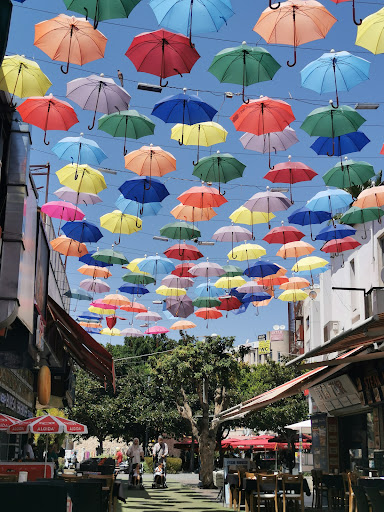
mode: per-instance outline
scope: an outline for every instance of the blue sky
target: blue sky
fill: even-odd
[[[189,74],[169,78],[169,87],[159,94],[137,90],[137,82],[159,83],[157,77],[137,72],[130,60],[124,55],[134,36],[145,31],[157,30],[158,25],[147,0],[142,0],[127,19],[101,22],[99,28],[108,39],[104,58],[87,64],[82,67],[71,65],[68,75],[61,74],[60,63],[54,61],[33,45],[35,24],[61,13],[69,14],[61,0],[27,0],[23,5],[15,2],[7,54],[19,53],[36,60],[53,84],[50,90],[57,98],[65,99],[66,83],[76,78],[102,73],[118,82],[117,69],[123,72],[126,90],[132,95],[131,107],[148,116],[156,102],[187,87],[190,93],[197,93],[220,112],[215,119],[229,132],[226,144],[201,149],[201,157],[218,150],[230,153],[247,165],[243,178],[232,181],[225,186],[227,203],[216,210],[219,215],[210,221],[199,224],[203,240],[209,240],[217,229],[230,223],[228,216],[256,192],[263,191],[270,183],[262,178],[268,170],[268,156],[244,150],[238,138],[243,134],[235,130],[229,117],[241,104],[241,96],[224,100],[225,91],[240,92],[240,86],[221,83],[207,71],[214,56],[222,49],[240,44],[245,40],[248,44],[265,46],[282,66],[272,81],[255,84],[247,88],[248,96],[256,98],[261,94],[289,101],[296,118],[292,125],[300,141],[286,152],[279,152],[273,159],[273,163],[284,162],[291,153],[292,159],[304,162],[320,174],[313,181],[293,186],[295,205],[286,212],[278,213],[271,226],[276,227],[296,208],[303,206],[307,200],[324,187],[321,176],[339,161],[336,157],[319,157],[308,147],[315,141],[299,128],[301,123],[314,108],[327,105],[332,95],[321,95],[300,86],[300,70],[307,64],[331,49],[346,50],[371,62],[370,79],[348,92],[339,93],[341,103],[353,106],[358,102],[379,102],[381,107],[375,111],[360,111],[367,121],[360,129],[372,140],[360,154],[353,154],[351,158],[369,161],[379,173],[382,158],[379,154],[383,141],[383,111],[382,86],[384,79],[383,55],[376,56],[354,44],[357,28],[352,21],[352,4],[348,2],[337,5],[328,0],[324,0],[324,5],[338,20],[325,39],[309,43],[298,48],[298,64],[292,68],[286,67],[286,61],[292,59],[292,47],[269,45],[252,29],[267,3],[248,0],[231,0],[235,14],[219,32],[194,36],[194,42],[201,57]],[[192,146],[181,146],[169,137],[173,126],[153,117],[156,127],[154,136],[127,142],[128,151],[132,151],[152,142],[173,154],[177,160],[177,171],[166,175],[164,181],[171,194],[162,202],[163,208],[156,217],[144,217],[143,228],[139,233],[123,237],[119,248],[129,260],[165,251],[172,244],[153,240],[162,226],[174,220],[169,211],[179,203],[176,198],[185,190],[200,183],[192,174],[196,148]],[[108,156],[101,166],[118,171],[116,175],[105,174],[108,189],[99,194],[104,201],[98,205],[83,207],[87,220],[99,224],[99,217],[115,209],[114,203],[119,195],[118,187],[126,180],[137,176],[124,169],[123,140],[108,135],[95,129],[89,132],[87,127],[92,120],[92,112],[83,110],[73,103],[80,122],[67,132],[48,132],[49,147],[43,144],[43,132],[37,128],[32,129],[33,147],[31,153],[31,164],[43,164],[49,161],[54,172],[67,164],[62,160],[58,160],[50,150],[56,142],[67,135],[76,136],[81,132],[98,143]],[[245,314],[235,316],[231,313],[218,320],[209,322],[208,329],[205,321],[190,317],[198,326],[192,333],[201,336],[215,332],[221,335],[235,335],[239,344],[256,338],[276,324],[287,324],[287,304],[274,299],[268,307],[257,310],[251,305]],[[280,245],[269,245],[261,240],[269,230],[267,224],[255,225],[256,242],[267,248],[267,259],[291,268],[295,260],[283,260],[275,255]],[[217,243],[212,247],[200,247],[205,257],[224,266],[231,247],[229,243]],[[76,270],[80,265],[76,258],[68,258],[67,270],[71,287],[77,287],[82,277]],[[375,2],[358,2],[356,6],[358,17],[364,17],[378,10],[382,4]],[[113,294],[122,283],[121,278],[125,271],[114,265],[109,283]],[[116,236],[102,229],[104,236],[96,245],[101,248],[110,248]],[[139,300],[152,310],[161,311],[151,301],[160,298],[152,292]],[[49,200],[57,200],[53,192],[61,186],[54,174],[50,183]],[[121,338],[97,337],[100,342],[121,342]],[[77,311],[86,310],[88,303],[82,302],[77,305]],[[121,330],[129,326],[127,321],[116,324]],[[165,319],[160,324],[169,327],[173,321]],[[39,204],[43,204],[45,193],[41,193]],[[303,240],[312,243],[307,235]]]

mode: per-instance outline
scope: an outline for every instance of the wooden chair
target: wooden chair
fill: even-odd
[[[293,501],[299,504],[301,508],[301,512],[304,512],[304,502],[303,479],[303,475],[299,475],[281,474],[282,482],[282,490],[283,512],[286,512],[287,508],[287,501]],[[295,489],[293,493],[291,491],[293,486],[295,486]],[[300,491],[296,493],[296,487]]]
[[[367,498],[364,488],[352,483],[351,485],[356,502],[356,505],[358,512],[370,512],[370,509]]]
[[[346,494],[348,499],[348,512],[357,512],[357,508],[356,499],[352,486],[352,484],[357,485],[357,474],[352,472],[348,472],[347,475],[347,488],[348,490]],[[346,505],[346,499],[345,501],[345,507]]]
[[[114,483],[114,479],[115,481],[114,475],[93,475],[91,474],[87,476],[91,479],[104,480],[105,482],[105,487],[104,484],[102,489],[103,491],[108,493],[108,511],[111,512],[114,510],[114,501],[113,497]]]
[[[0,481],[3,482],[18,482],[18,474],[7,473],[5,474],[0,474]]]
[[[384,496],[381,495],[379,488],[375,487],[364,487],[365,492],[369,499],[371,506],[372,512],[382,512],[384,509]]]
[[[260,512],[261,502],[264,501],[264,508],[270,505],[268,504],[274,505],[275,512],[278,512],[278,482],[277,475],[267,475],[257,474],[257,511]]]
[[[245,472],[245,478],[256,479],[257,475],[257,473],[249,472]]]
[[[246,470],[245,468],[237,468],[238,480],[238,486],[236,494],[235,492],[234,509],[240,511],[242,499],[243,478],[245,478]]]

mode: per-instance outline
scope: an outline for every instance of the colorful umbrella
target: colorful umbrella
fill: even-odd
[[[85,139],[82,134],[78,137],[67,137],[61,140],[52,148],[52,152],[60,159],[63,159],[69,161],[76,162],[77,165],[80,164],[99,165],[107,156],[101,149],[98,144],[90,139]]]
[[[86,312],[81,312],[83,313],[76,318],[80,319],[82,318],[85,319],[89,319],[95,321],[101,321],[102,317],[99,315],[85,311]]]
[[[363,23],[358,27],[355,45],[360,46],[375,54],[379,54],[384,52],[384,46],[382,38],[382,30],[384,18],[384,8],[381,8],[376,12],[364,18]]]
[[[137,202],[130,199],[125,199],[123,195],[121,194],[116,201],[115,205],[122,213],[131,215],[144,217],[145,216],[152,216],[156,215],[161,209],[161,204],[157,202],[141,204]]]
[[[52,84],[48,78],[41,70],[37,63],[22,56],[18,55],[5,56],[0,68],[0,90],[6,91],[11,93],[11,103],[15,95],[21,98],[33,96],[44,96]]]
[[[339,136],[334,139],[331,137],[319,137],[310,147],[319,155],[326,155],[331,154],[334,146],[334,156],[341,156],[345,154],[361,151],[370,141],[370,140],[363,132],[357,131],[351,133]]]
[[[87,434],[88,430],[86,425],[76,422],[72,420],[50,415],[44,415],[20,421],[9,427],[8,432],[11,434],[25,434],[29,433],[40,434],[59,434],[63,433],[80,435],[83,434]]]
[[[75,288],[73,289],[68,290],[63,294],[67,297],[72,298],[78,300],[85,300],[89,301],[93,300],[91,295],[86,293],[82,290]]]
[[[214,286],[216,285],[211,284],[209,280],[208,283],[203,283],[197,286],[195,290],[194,290],[197,297],[211,297],[215,298],[220,296],[221,293],[219,289]]]
[[[340,224],[333,225],[327,226],[320,231],[316,237],[316,240],[320,240],[327,241],[335,239],[341,239],[347,236],[353,235],[356,233],[356,229],[346,225]]]
[[[83,203],[87,205],[92,205],[103,201],[101,200],[97,194],[81,192],[76,192],[72,189],[68,187],[64,186],[55,191],[54,193],[59,199],[66,200],[70,202],[77,202],[78,205]]]
[[[369,181],[375,174],[373,166],[366,162],[362,161],[355,161],[345,157],[344,161],[337,164],[326,173],[323,176],[324,183],[328,186],[333,186],[342,189],[347,189],[356,185],[363,185]]]
[[[339,105],[338,91],[348,91],[363,81],[369,79],[370,62],[364,59],[355,56],[346,51],[336,52],[332,49],[330,53],[325,53],[320,57],[306,66],[301,72],[301,85],[320,94],[327,93],[335,91],[337,106]]]
[[[170,329],[175,330],[185,330],[193,328],[197,327],[196,326],[193,322],[184,320],[180,320],[171,325]]]
[[[285,195],[280,192],[274,192],[269,190],[268,186],[265,192],[259,192],[255,194],[248,200],[244,203],[244,207],[252,211],[264,212],[269,215],[271,212],[282,211],[287,210],[293,204]],[[270,222],[268,222],[268,226],[270,229]]]
[[[0,414],[0,431],[7,431],[9,427],[16,424],[22,421],[11,416],[1,413]]]
[[[127,312],[135,312],[133,313],[147,312],[147,308],[144,305],[137,302],[130,302],[130,304],[128,305],[122,305],[120,309]]]
[[[242,304],[242,302],[237,298],[230,295],[228,296],[224,296],[220,297],[221,304],[217,307],[218,310],[225,311],[230,311],[234,310],[239,309]]]
[[[281,44],[292,45],[294,49],[294,63],[287,62],[288,66],[293,67],[296,63],[297,59],[296,50],[297,46],[316,40],[324,38],[337,20],[323,5],[315,0],[288,0],[279,4],[279,8],[268,8],[263,11],[253,30],[263,37],[268,44]]]
[[[254,293],[264,292],[264,287],[256,282],[257,281],[249,281],[237,288],[237,292],[245,294]]]
[[[345,251],[352,250],[362,245],[356,240],[350,236],[347,236],[341,239],[333,239],[326,242],[320,250],[327,253],[341,253]]]
[[[98,129],[103,131],[115,137],[124,137],[124,156],[126,153],[126,139],[129,138],[138,139],[142,137],[154,134],[155,124],[146,116],[132,109],[101,116],[98,121]]]
[[[165,257],[180,260],[197,260],[203,257],[203,254],[199,251],[197,247],[188,244],[182,243],[184,244],[176,244],[164,251]]]
[[[198,177],[205,182],[215,182],[219,183],[219,193],[220,191],[220,183],[226,183],[234,179],[242,177],[246,166],[238,160],[228,153],[221,153],[218,150],[217,153],[203,158],[195,165],[193,175]]]
[[[87,19],[90,18],[94,20],[94,29],[97,28],[99,21],[102,21],[112,19],[127,18],[133,9],[141,0],[68,0],[64,0],[67,9],[77,12],[85,16]]]
[[[148,322],[156,322],[162,319],[161,315],[158,314],[158,313],[148,310],[147,312],[143,313],[137,313],[139,314],[135,315],[135,318],[141,321]]]
[[[273,183],[288,183],[290,186],[290,199],[292,203],[292,184],[302,182],[311,181],[317,174],[314,170],[305,164],[301,162],[291,162],[291,158],[289,155],[289,161],[275,165],[264,177],[266,179]]]
[[[70,164],[55,172],[61,184],[66,186],[78,193],[78,197],[80,197],[80,193],[96,194],[107,188],[103,174],[87,165],[78,165]],[[74,202],[78,203],[78,199]]]
[[[216,282],[214,287],[222,289],[227,289],[236,288],[246,283],[245,279],[243,277],[239,276],[230,277],[226,276],[222,276],[224,277],[220,277]]]
[[[167,87],[168,81],[164,84],[162,79],[179,74],[182,78],[183,73],[189,73],[200,56],[193,46],[191,46],[189,39],[181,34],[176,34],[160,28],[159,30],[151,32],[146,32],[135,36],[130,46],[125,54],[133,63],[137,71],[144,72],[160,77],[160,87]]]
[[[67,89],[66,94],[67,98],[79,105],[84,110],[89,110],[94,111],[93,122],[87,129],[91,130],[94,128],[96,117],[96,112],[100,112],[104,114],[111,114],[115,112],[126,111],[129,107],[131,97],[124,89],[116,84],[113,79],[104,77],[104,74],[99,75],[91,75],[87,77],[73,80],[67,83]]]
[[[146,272],[155,276],[155,277],[159,274],[168,274],[175,269],[175,265],[170,259],[159,256],[156,252],[155,256],[147,256],[141,261],[139,261],[137,265],[140,271]]]
[[[310,285],[309,281],[304,278],[300,277],[292,277],[286,282],[282,284],[281,283],[280,289],[287,290],[296,290],[309,287]]]
[[[66,236],[78,241],[82,243],[89,242],[91,243],[96,242],[103,237],[102,233],[96,225],[85,220],[79,221],[68,221],[63,225],[62,230]]]
[[[114,250],[114,246],[112,244],[112,249],[97,250],[92,256],[94,260],[99,261],[108,265],[112,265],[114,264],[119,265],[123,265],[128,264],[128,261],[124,255],[120,252]]]
[[[379,220],[379,222],[381,218],[384,214],[384,211],[380,208],[376,206],[370,207],[361,208],[353,205],[350,209],[345,212],[339,220],[340,223],[352,225],[357,224],[363,224],[370,221]]]
[[[81,274],[90,276],[93,278],[102,277],[106,279],[107,278],[113,275],[111,273],[107,268],[103,268],[91,265],[84,265],[77,269]]]
[[[153,10],[159,25],[184,34],[189,36],[191,46],[191,41],[192,35],[207,32],[214,32],[219,30],[228,20],[234,14],[230,0],[199,0],[195,2],[191,0],[151,0],[149,4]]]
[[[177,198],[183,205],[190,206],[203,209],[204,208],[220,207],[223,204],[229,202],[220,194],[219,190],[209,186],[202,185],[193,187],[184,192]]]
[[[186,295],[187,291],[183,288],[172,288],[162,285],[160,287],[156,289],[156,293],[160,295],[167,296],[171,296],[175,297],[179,296]]]
[[[122,277],[123,281],[133,284],[141,285],[142,286],[154,283],[156,282],[155,278],[151,275],[140,272],[129,272]]]
[[[315,251],[315,247],[308,243],[301,241],[294,241],[283,244],[279,251],[275,254],[285,259],[292,257],[297,258],[308,255]]]
[[[249,293],[245,295],[242,300],[244,302],[242,303],[258,302],[271,299],[273,297],[267,293],[263,291],[264,292],[253,293]]]
[[[113,311],[116,309],[111,307],[105,308],[91,305],[88,309],[91,313],[92,312],[102,315],[111,315],[111,311]]]
[[[194,277],[189,271],[194,265],[195,267],[195,263],[189,262],[183,262],[183,263],[176,265],[175,269],[170,272],[174,275],[181,277],[187,277],[192,278]]]
[[[361,208],[375,207],[379,207],[384,206],[384,186],[376,186],[364,190],[360,193],[353,205],[354,206]]]
[[[147,177],[139,177],[141,178],[131,179],[126,181],[118,188],[125,198],[133,200],[141,204],[140,215],[143,208],[142,204],[154,202],[160,202],[167,197],[169,193],[165,185],[155,178],[148,179]]]
[[[331,219],[333,215],[329,212],[325,211],[311,211],[305,206],[301,208],[294,211],[288,218],[288,222],[299,225],[304,226],[309,225],[310,227],[311,239],[314,240],[312,236],[312,224],[320,224]]]
[[[139,149],[125,155],[125,168],[141,176],[149,176],[151,181],[151,176],[161,177],[168,173],[176,170],[176,160],[172,154],[162,149],[158,146],[154,146],[151,144],[148,146],[144,146]]]
[[[279,276],[274,274],[263,278],[260,278],[256,280],[257,284],[263,285],[265,287],[273,290],[273,286],[276,286],[281,285],[287,282],[288,282],[289,279],[283,276]]]
[[[17,107],[17,109],[23,121],[38,127],[44,130],[44,142],[47,146],[50,143],[46,141],[46,132],[49,130],[62,130],[66,131],[79,121],[73,108],[69,103],[57,99],[52,94],[42,97],[30,97]]]
[[[119,329],[115,328],[109,329],[111,328],[105,328],[100,331],[101,336],[102,335],[115,336],[119,336],[121,335],[121,331]]]
[[[92,256],[97,251],[90,251],[85,255],[80,257],[79,260],[81,262],[88,265],[92,265],[102,267],[107,267],[112,265],[110,264],[95,260]]]
[[[80,326],[88,328],[96,328],[94,329],[100,328],[100,329],[102,328],[102,324],[100,323],[92,322],[88,322],[80,321],[79,324]]]
[[[120,332],[120,335],[126,337],[144,337],[144,333],[139,330],[135,328],[126,328]]]
[[[212,262],[211,263],[207,257],[206,261],[195,265],[189,269],[189,273],[194,277],[219,277],[225,274],[225,270],[219,264]],[[207,289],[208,287],[208,281],[207,283]]]
[[[220,305],[222,303],[221,302],[218,298],[214,297],[204,296],[200,296],[193,300],[192,304],[196,307],[201,308],[212,308]]]
[[[246,269],[243,274],[249,277],[253,277],[262,278],[272,275],[276,274],[280,268],[276,264],[266,261],[258,261]],[[264,300],[262,299],[253,299],[256,300]]]
[[[195,315],[206,320],[213,319],[217,319],[223,316],[222,313],[215,308],[210,308],[204,307],[195,311]]]
[[[210,207],[205,208],[201,208],[180,204],[172,209],[170,213],[178,220],[182,220],[189,221],[193,223],[197,222],[208,221],[213,217],[218,214]]]
[[[84,218],[85,214],[76,206],[68,202],[62,201],[51,201],[41,206],[41,212],[49,216],[49,217],[67,221],[80,220]],[[59,226],[58,233],[60,230]]]
[[[224,276],[228,277],[232,277],[239,276],[243,275],[243,271],[240,267],[233,265],[224,265],[223,268],[225,271],[225,272]]]
[[[315,269],[324,267],[324,266],[328,265],[328,261],[327,261],[322,258],[314,256],[309,256],[303,258],[296,263],[292,268],[292,272],[312,271]]]
[[[83,18],[77,18],[73,16],[69,16],[62,14],[52,19],[41,22],[35,25],[35,34],[34,45],[41,49],[45,53],[53,60],[67,63],[66,69],[61,65],[61,71],[67,75],[70,63],[80,65],[80,66],[90,62],[104,57],[104,55],[107,39],[102,33],[94,29],[90,23]]]
[[[352,196],[344,190],[334,189],[327,189],[327,190],[318,192],[316,195],[307,202],[306,207],[310,210],[316,212],[330,212],[331,214],[346,208],[352,203]]]
[[[228,133],[221,125],[215,122],[209,121],[190,125],[176,124],[171,131],[171,139],[179,141],[184,133],[183,145],[193,145],[197,146],[197,163],[199,159],[200,146],[208,147],[216,144],[225,142],[227,137]]]
[[[305,292],[301,290],[285,290],[278,298],[278,299],[283,301],[290,302],[295,302],[302,301],[309,297],[308,293]]]
[[[125,285],[125,284],[119,287],[119,291],[130,294],[140,296],[150,293],[148,289],[141,285],[131,284]]]
[[[266,250],[261,246],[256,244],[246,243],[234,248],[229,252],[227,256],[229,260],[248,261],[252,259],[257,259],[262,256],[266,255]]]
[[[169,331],[170,330],[163,326],[153,326],[146,330],[144,333],[150,335],[154,335],[165,334],[169,332]]]
[[[164,286],[171,288],[189,288],[194,286],[194,282],[192,278],[185,277],[181,277],[171,274],[162,279],[161,284]]]
[[[227,48],[219,52],[214,58],[208,71],[212,73],[221,82],[242,85],[242,96],[243,104],[245,101],[245,86],[273,79],[274,75],[281,67],[266,49],[259,47],[252,47],[243,42],[242,45],[232,48]]]
[[[86,245],[63,235],[61,235],[55,239],[50,241],[50,245],[52,246],[52,249],[67,257],[70,256],[76,256],[78,257],[88,253]]]
[[[292,226],[284,226],[282,221],[282,226],[271,229],[263,238],[263,240],[270,244],[278,243],[281,244],[285,244],[291,242],[296,242],[301,240],[305,235],[301,231],[296,228]]]
[[[100,219],[100,226],[105,229],[113,233],[119,233],[119,238],[117,242],[115,240],[115,245],[120,244],[122,234],[126,234],[128,235],[140,231],[142,228],[142,221],[138,217],[121,213],[121,210],[114,210],[113,212],[103,215]]]
[[[166,302],[166,307],[169,312],[175,317],[182,318],[186,318],[192,314],[194,310],[194,306],[193,306],[191,298],[186,295],[178,297],[167,297]]]
[[[148,274],[140,271],[137,265],[140,262],[144,260],[144,258],[136,258],[132,260],[131,261],[128,265],[121,267],[124,268],[125,268],[133,272],[145,275],[150,275]]]
[[[101,299],[101,301],[105,304],[112,305],[118,307],[119,307],[123,305],[128,305],[132,302],[131,301],[125,297],[119,294],[110,294]]]
[[[110,290],[110,286],[102,281],[98,279],[85,279],[80,282],[79,286],[84,289],[90,292],[97,293],[109,292]]]
[[[192,224],[186,222],[180,221],[178,222],[171,223],[164,226],[160,229],[160,235],[169,238],[181,240],[181,239],[186,240],[190,240],[194,238],[201,238],[201,232]]]
[[[260,212],[256,211],[252,211],[245,207],[241,206],[230,215],[229,217],[233,222],[243,224],[252,225],[252,238],[253,236],[253,228],[254,224],[265,223],[269,223],[271,219],[275,218],[275,215],[272,213]]]
[[[252,233],[248,230],[240,226],[236,226],[232,224],[231,226],[224,226],[220,228],[212,235],[212,239],[213,239],[219,242],[231,242],[233,247],[234,242],[237,243],[253,239]]]

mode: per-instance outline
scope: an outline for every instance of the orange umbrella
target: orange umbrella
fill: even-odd
[[[131,152],[125,155],[125,168],[130,170],[141,176],[152,176],[161,177],[168,173],[176,170],[176,160],[172,154],[162,149],[161,147],[150,144],[150,146],[143,146],[139,149]]]
[[[213,217],[217,215],[213,208],[198,208],[181,204],[172,209],[170,213],[177,219],[192,222],[192,223],[204,221],[209,221]]]
[[[143,305],[137,302],[130,302],[130,304],[128,305],[122,305],[120,309],[121,309],[127,312],[140,313],[144,313],[148,311],[146,307]]]
[[[201,186],[192,187],[181,194],[177,199],[184,205],[200,208],[207,208],[218,207],[228,202],[224,197],[219,191],[218,189],[208,186],[203,185]]]
[[[92,276],[93,278],[102,277],[106,279],[107,278],[113,275],[111,273],[107,268],[88,265],[84,265],[77,269],[81,274],[86,275]]]
[[[103,304],[113,305],[114,306],[118,307],[123,306],[127,306],[131,304],[131,301],[127,298],[120,294],[110,294],[101,299],[101,300]]]
[[[254,307],[262,307],[266,306],[270,303],[274,296],[274,292],[273,288],[270,288],[265,291],[270,295],[271,295],[271,298],[261,301],[255,301],[252,303]]]
[[[272,8],[268,8],[263,11],[253,30],[263,37],[268,44],[285,44],[294,46],[294,61],[292,64],[287,61],[288,66],[293,67],[296,63],[296,50],[297,46],[316,40],[324,38],[337,20],[323,5],[315,0],[288,0]]]
[[[197,327],[196,326],[193,322],[185,320],[181,320],[176,322],[170,326],[170,329],[175,330],[185,330],[193,328]]]
[[[92,25],[83,18],[77,18],[73,16],[68,16],[64,14],[60,15],[52,19],[41,22],[35,25],[35,37],[34,44],[50,57],[51,59],[67,63],[66,70],[61,65],[61,71],[67,75],[70,63],[81,65],[104,57],[105,48],[107,39],[100,31],[94,29]]]
[[[223,316],[222,313],[215,308],[201,308],[197,310],[196,309],[195,314],[198,318],[199,317],[206,319],[206,320],[211,319],[215,319],[219,318]]]
[[[281,285],[288,282],[288,278],[284,276],[279,276],[275,274],[263,278],[255,279],[256,283],[271,288],[274,286]]]
[[[277,263],[274,264],[277,265],[279,267],[279,271],[274,275],[278,276],[285,276],[287,272],[287,269],[286,269],[282,266]]]
[[[360,208],[379,207],[384,206],[384,186],[376,186],[378,187],[373,187],[363,190],[359,195],[353,205]]]
[[[280,286],[280,289],[287,290],[298,290],[300,289],[309,287],[310,285],[309,281],[304,278],[300,277],[291,277],[288,282],[285,283]]]
[[[83,322],[79,322],[79,325],[83,327],[92,328],[101,328],[103,327],[101,323]]]
[[[86,255],[88,251],[85,244],[72,239],[65,236],[66,235],[61,235],[55,239],[50,241],[50,243],[53,249],[54,250],[67,257],[70,256],[75,256],[80,257]]]
[[[308,243],[301,241],[296,241],[294,242],[290,242],[282,245],[276,255],[281,257],[285,259],[292,257],[296,258],[308,255],[315,251],[315,247]]]

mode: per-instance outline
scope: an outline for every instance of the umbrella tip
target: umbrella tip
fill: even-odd
[[[100,73],[100,77],[104,77],[104,73]]]
[[[217,154],[220,154],[220,150],[217,150]]]
[[[185,86],[183,89],[184,95],[186,93],[187,89]]]
[[[330,52],[331,53],[335,53],[335,49],[331,49]]]
[[[247,44],[245,40],[244,42],[243,40],[242,45],[246,45]]]
[[[25,58],[25,55],[21,55],[22,58]]]
[[[331,98],[329,101],[329,104],[333,104],[333,100]]]

